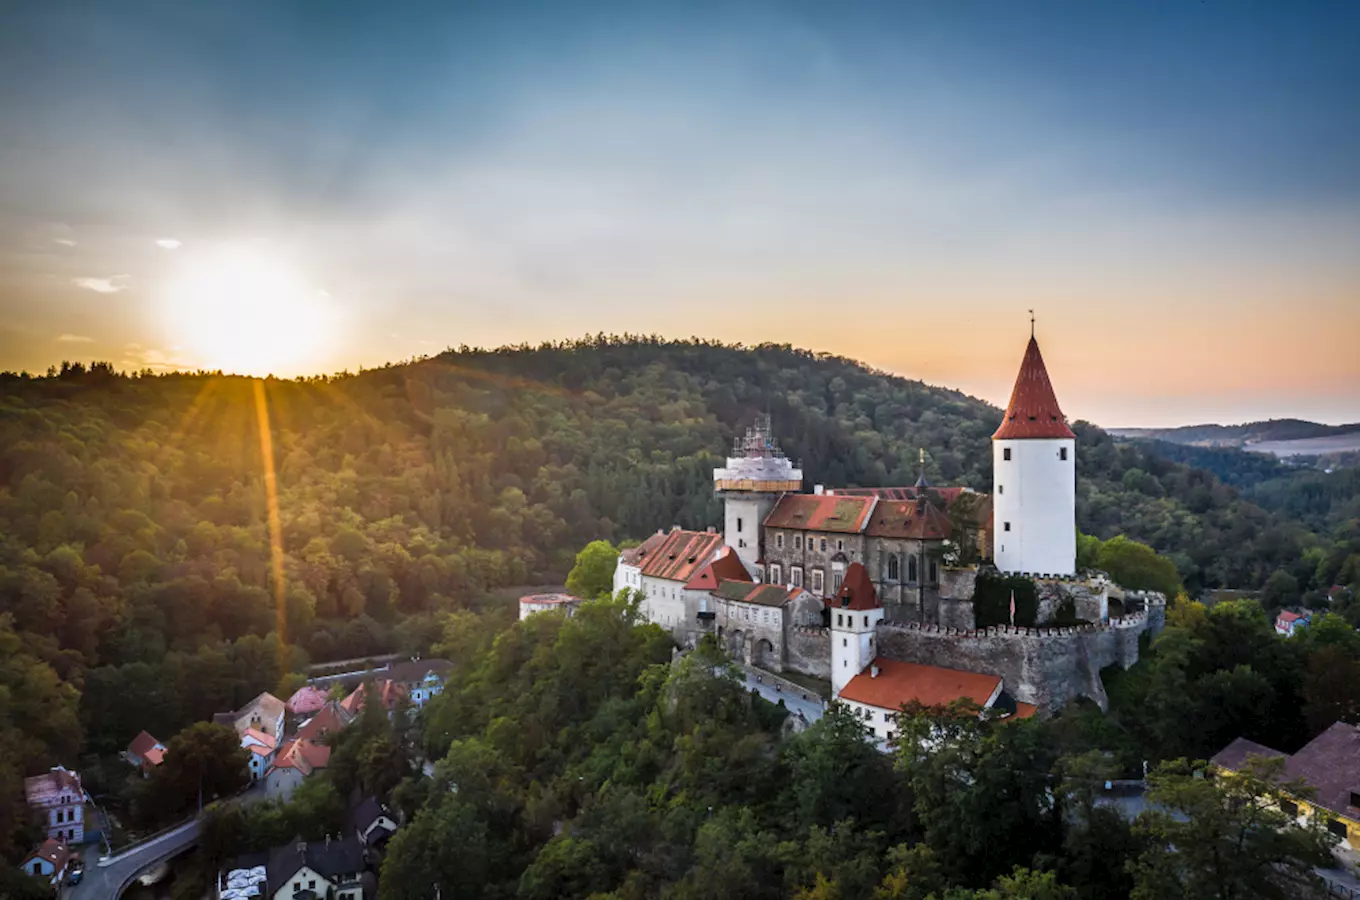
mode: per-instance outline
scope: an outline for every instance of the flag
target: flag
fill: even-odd
[[[1010,598],[1009,612],[1010,614],[1010,624],[1013,628],[1015,624],[1015,619],[1016,607],[1014,591],[1012,590]]]

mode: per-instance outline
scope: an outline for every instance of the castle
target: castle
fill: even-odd
[[[829,489],[819,485],[804,494],[802,470],[781,452],[766,416],[756,420],[713,478],[724,507],[724,532],[661,531],[620,555],[613,588],[640,591],[644,614],[688,645],[712,633],[735,659],[778,672],[790,670],[829,679],[836,697],[915,698],[926,681],[953,682],[931,671],[995,678],[996,686],[957,678],[959,692],[973,691],[990,703],[1004,697],[1024,708],[1052,711],[1078,695],[1106,704],[1098,671],[1109,665],[1131,666],[1137,659],[1139,634],[1161,629],[1166,599],[1156,594],[1124,591],[1100,573],[1078,574],[1076,566],[1075,491],[1076,439],[1059,406],[1037,342],[1032,334],[1001,424],[992,437],[993,490],[990,496],[959,487],[933,487],[923,475],[910,487]],[[977,575],[989,563],[1002,573],[1028,575],[1038,586],[1039,626],[975,628],[973,597]],[[1045,626],[1064,605],[1087,624]],[[879,707],[864,701],[866,718]],[[1123,610],[1111,618],[1111,599]]]

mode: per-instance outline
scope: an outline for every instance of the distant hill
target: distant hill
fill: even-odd
[[[1235,447],[1277,456],[1316,455],[1360,451],[1360,423],[1333,426],[1296,419],[1278,419],[1237,425],[1204,424],[1171,428],[1115,428],[1108,431],[1119,437],[1157,440],[1197,447]]]

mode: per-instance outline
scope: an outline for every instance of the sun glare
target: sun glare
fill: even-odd
[[[196,365],[235,374],[287,376],[314,372],[321,363],[336,329],[336,312],[328,293],[307,282],[298,271],[279,258],[249,248],[228,248],[188,258],[167,285],[163,298],[165,322],[170,338],[179,344],[183,356]]]

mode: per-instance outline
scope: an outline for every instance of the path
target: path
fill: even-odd
[[[778,690],[775,685],[766,680],[761,682],[756,680],[760,674],[743,668],[746,689],[756,691],[765,699],[776,705],[782,700],[792,715],[802,715],[810,723],[817,721],[823,714],[822,704],[811,691],[802,691],[794,692],[787,689]]]

